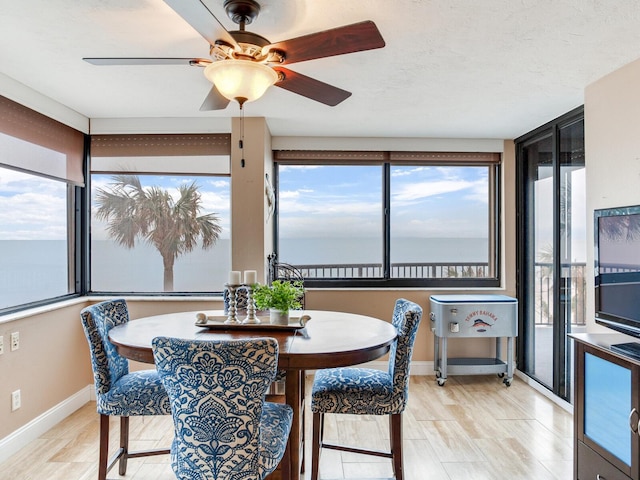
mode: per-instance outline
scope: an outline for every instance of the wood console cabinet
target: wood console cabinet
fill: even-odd
[[[640,369],[640,360],[611,350],[611,345],[633,341],[640,341],[617,333],[610,334],[575,334],[569,335],[575,340],[574,443],[574,479],[583,480],[640,480]]]

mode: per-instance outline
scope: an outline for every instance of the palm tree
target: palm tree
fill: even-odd
[[[220,220],[215,213],[199,215],[201,208],[201,195],[195,182],[178,188],[180,196],[176,202],[168,191],[156,186],[144,188],[141,184],[138,175],[114,175],[109,189],[98,189],[96,196],[96,217],[107,222],[109,235],[119,243],[129,249],[134,247],[136,238],[140,238],[155,247],[162,256],[164,269],[164,291],[173,291],[173,269],[175,261],[181,254],[191,252],[197,245],[198,239],[202,238],[202,249],[209,249],[216,243],[221,232]]]
[[[610,239],[615,240],[625,240],[627,241],[637,239],[640,235],[640,215],[622,215],[618,214],[618,215],[600,217],[599,222],[600,232]]]

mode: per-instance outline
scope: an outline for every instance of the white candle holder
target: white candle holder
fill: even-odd
[[[237,317],[237,301],[236,294],[238,285],[229,284],[225,284],[229,294],[228,299],[229,297],[228,315],[227,320],[223,323],[228,324],[236,324],[240,323]]]
[[[255,314],[255,302],[253,298],[253,288],[251,284],[243,285],[246,289],[247,293],[247,314],[246,318],[241,322],[244,324],[260,324],[261,322],[259,318]]]

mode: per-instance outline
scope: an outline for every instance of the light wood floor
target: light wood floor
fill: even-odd
[[[572,416],[517,378],[509,389],[495,376],[450,376],[445,386],[439,387],[432,376],[416,376],[411,378],[409,404],[404,416],[405,471],[407,480],[514,480],[518,479],[565,480],[572,478]],[[97,478],[98,434],[98,418],[91,402],[0,465],[0,480],[19,480],[93,479]],[[325,439],[344,443],[353,442],[361,446],[388,448],[387,418],[327,415]],[[322,479],[391,478],[391,465],[387,459],[325,450],[321,456],[320,475]],[[132,448],[162,447],[170,444],[172,436],[171,417],[149,418],[131,418]],[[128,473],[124,478],[117,475],[117,467],[110,472],[109,479],[150,480],[170,480],[175,478],[169,464],[168,456],[129,460]],[[307,434],[310,439],[310,414],[307,418]],[[307,466],[310,458],[307,441]],[[117,433],[111,436],[117,442]]]

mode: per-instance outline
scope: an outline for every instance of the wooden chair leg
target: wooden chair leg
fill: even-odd
[[[319,464],[319,459],[321,447],[321,442],[324,419],[324,414],[320,413],[313,413],[312,437],[311,468],[311,480],[318,480]]]
[[[403,480],[403,460],[402,437],[402,414],[393,414],[389,416],[390,436],[390,442],[394,475],[396,480]]]
[[[305,426],[305,422],[307,407],[305,403],[305,372],[303,369],[300,373],[301,377],[301,391],[300,389],[301,398],[300,402],[303,406],[301,409],[301,423],[302,427],[301,436],[301,442],[303,446],[305,443],[305,432],[306,430]],[[301,468],[300,473],[305,473],[305,463],[306,465],[305,456],[305,450],[303,447],[301,454]]]
[[[129,452],[128,450],[129,430],[129,417],[123,416],[120,419],[120,447],[122,454],[119,460],[119,475],[124,476],[126,473],[128,456]]]
[[[101,414],[100,418],[99,459],[98,480],[106,480],[108,465],[109,429],[109,416]]]

